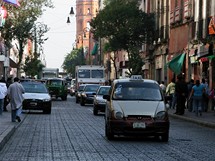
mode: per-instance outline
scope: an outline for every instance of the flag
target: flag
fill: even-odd
[[[209,23],[208,27],[209,35],[214,35],[215,33],[215,21],[214,16],[212,16]]]
[[[95,43],[95,44],[91,53],[91,55],[96,55],[98,52],[98,43]]]
[[[181,71],[183,64],[185,56],[185,53],[181,54],[180,54],[174,58],[169,62],[167,63],[169,64],[167,64],[170,69],[177,75],[181,73]]]
[[[17,1],[19,0],[3,0],[4,2],[9,3],[16,6],[20,6],[19,2]]]

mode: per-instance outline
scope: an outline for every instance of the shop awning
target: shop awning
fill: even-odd
[[[96,55],[98,52],[98,43],[95,43],[95,44],[91,53],[91,55]]]
[[[12,68],[18,68],[18,64],[16,63],[10,58],[9,61],[11,69]]]
[[[168,67],[177,75],[181,73],[181,70],[183,65],[184,59],[186,54],[184,53],[182,54],[180,54],[172,59],[171,61],[167,63]]]

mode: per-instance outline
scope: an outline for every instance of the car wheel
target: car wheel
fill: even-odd
[[[81,106],[84,106],[85,104],[83,99],[81,98],[80,102]]]
[[[162,135],[161,136],[161,141],[164,142],[168,142],[169,138],[169,132],[167,132]]]
[[[106,125],[108,124],[106,122],[105,129],[105,134],[108,140],[113,140],[114,138],[114,134],[113,134],[111,129],[110,126]]]
[[[94,104],[93,113],[94,115],[98,115],[98,111],[95,106]]]
[[[62,96],[61,98],[63,101],[67,100],[67,94],[66,96]]]
[[[51,114],[51,108],[49,109],[43,110],[43,113],[46,114]]]
[[[78,103],[79,102],[77,96],[76,99],[76,103]]]

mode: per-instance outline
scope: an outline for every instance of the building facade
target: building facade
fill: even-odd
[[[94,47],[98,42],[95,41],[91,32],[90,31],[90,21],[95,17],[97,13],[99,8],[98,9],[99,1],[97,0],[76,0],[76,44],[77,42],[76,47],[79,48],[83,48],[83,53],[86,60],[87,64],[95,64],[97,59],[96,57],[91,54],[94,48]]]

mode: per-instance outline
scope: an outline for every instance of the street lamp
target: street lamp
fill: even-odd
[[[69,13],[70,16],[74,15],[73,7],[71,7],[71,9]],[[67,22],[65,23],[70,24],[71,23],[69,15],[67,18]]]

